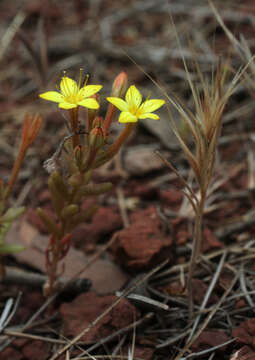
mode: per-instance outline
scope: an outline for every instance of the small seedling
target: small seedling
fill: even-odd
[[[26,114],[24,121],[23,126],[21,137],[21,141],[17,156],[12,169],[11,173],[10,178],[6,186],[0,178],[0,276],[4,277],[5,273],[4,260],[5,255],[12,254],[24,250],[24,247],[20,245],[15,245],[5,243],[6,236],[13,222],[25,211],[25,207],[10,207],[8,204],[8,200],[14,185],[19,173],[21,166],[26,155],[27,151],[32,144],[36,137],[39,131],[42,124],[42,117],[38,115],[29,116],[31,115]]]

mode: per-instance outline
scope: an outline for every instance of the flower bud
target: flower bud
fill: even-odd
[[[113,83],[112,88],[111,96],[114,97],[122,97],[126,90],[128,81],[127,75],[125,72],[121,72],[115,79]],[[108,106],[107,112],[105,118],[104,124],[104,128],[105,136],[108,137],[109,135],[109,131],[111,124],[114,119],[116,112],[116,108],[111,102]]]
[[[77,145],[74,150],[74,156],[78,167],[79,169],[82,163],[83,157],[83,149],[81,145]]]
[[[102,127],[103,120],[102,117],[97,116],[93,121],[92,125],[92,129],[98,127]]]
[[[113,83],[111,96],[116,97],[120,97],[125,93],[127,86],[128,80],[126,72],[123,71],[116,77]]]
[[[39,131],[42,124],[43,119],[42,118],[39,114],[32,115],[26,114],[25,117],[23,125],[22,134],[22,146],[26,149],[30,146],[36,137]]]
[[[89,135],[89,145],[91,149],[95,149],[96,150],[100,148],[100,147],[104,145],[104,136],[103,129],[99,126],[92,129]]]

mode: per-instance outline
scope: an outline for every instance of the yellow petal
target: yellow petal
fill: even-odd
[[[112,104],[118,108],[119,110],[123,111],[127,111],[128,109],[128,105],[123,99],[115,97],[107,97],[107,100]]]
[[[144,113],[148,113],[152,112],[156,110],[165,104],[165,101],[163,100],[157,99],[153,99],[151,100],[146,100],[142,105],[139,110],[143,112]]]
[[[66,97],[77,94],[78,92],[78,87],[76,81],[75,81],[68,77],[64,76],[61,81],[60,84],[60,89],[62,94]]]
[[[74,104],[66,102],[61,102],[63,103],[59,103],[59,108],[66,109],[70,109],[74,108],[78,106],[77,104]]]
[[[138,89],[133,85],[132,86],[131,85],[127,91],[125,98],[126,101],[131,108],[139,108],[140,105],[142,101],[142,96]]]
[[[87,85],[80,89],[79,94],[82,98],[86,98],[91,96],[95,94],[96,93],[101,90],[102,86],[103,85]]]
[[[59,102],[63,102],[63,94],[62,96],[59,92],[53,91],[50,91],[43,93],[39,95],[40,98],[51,101],[59,103]]]
[[[78,105],[89,108],[90,109],[97,109],[99,108],[99,104],[98,103],[95,99],[91,98],[88,98],[78,102]]]
[[[136,122],[138,121],[137,117],[129,112],[121,112],[120,116],[119,117],[119,122],[122,123]]]
[[[151,119],[158,120],[159,118],[159,116],[155,114],[151,113],[145,113],[137,117],[140,119],[145,119],[149,118]]]

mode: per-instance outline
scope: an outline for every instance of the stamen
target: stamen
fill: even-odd
[[[87,74],[86,77],[86,79],[85,79],[83,87],[85,87],[87,84],[89,78],[89,74]]]
[[[78,92],[80,88],[81,87],[81,83],[82,77],[83,68],[80,68],[80,73],[78,87]]]
[[[149,92],[147,96],[145,101],[149,100],[150,96],[151,96],[151,92]]]

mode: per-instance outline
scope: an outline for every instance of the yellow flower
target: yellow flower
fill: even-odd
[[[144,119],[148,118],[158,120],[159,116],[153,113],[156,110],[162,106],[166,102],[164,100],[156,99],[147,100],[142,103],[142,96],[138,89],[133,85],[126,91],[125,102],[123,99],[116,97],[108,97],[107,100],[118,108],[121,112],[119,118],[119,122],[123,123],[136,122],[140,119]]]
[[[54,91],[49,91],[39,95],[43,99],[59,103],[59,108],[68,109],[75,108],[79,106],[83,106],[90,109],[98,109],[99,105],[97,101],[93,98],[90,97],[98,92],[102,87],[102,85],[85,85],[81,88],[81,74],[80,77],[79,83],[77,86],[77,82],[68,77],[64,75],[60,83],[60,92]]]

